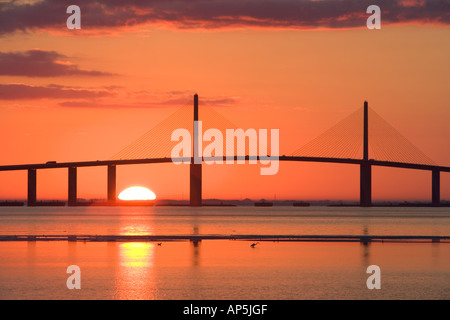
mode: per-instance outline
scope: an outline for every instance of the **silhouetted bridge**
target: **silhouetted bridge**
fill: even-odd
[[[98,161],[66,162],[57,163],[53,161],[40,164],[6,165],[0,167],[0,171],[13,171],[24,170],[28,171],[28,183],[27,206],[37,206],[37,170],[63,168],[68,168],[68,206],[77,205],[77,168],[84,167],[95,167],[102,166],[107,167],[107,198],[109,203],[114,203],[116,199],[116,167],[122,165],[131,165],[165,163],[190,161],[190,206],[202,206],[202,164],[195,164],[193,158],[154,157],[145,159],[122,159]],[[363,141],[363,159],[328,157],[294,156],[279,156],[278,161],[306,162],[360,165],[360,206],[372,206],[372,167],[386,167],[430,171],[432,183],[432,203],[435,207],[440,205],[440,182],[441,172],[450,172],[450,167],[427,164],[400,162],[369,159],[369,142],[368,105],[365,101],[364,108]],[[267,160],[269,157],[251,156],[234,156],[234,161],[241,160]],[[194,96],[194,121],[198,121],[198,95]],[[217,161],[218,157],[202,157],[203,161]],[[223,161],[230,160],[228,156],[224,156]],[[277,161],[272,156],[271,161]]]

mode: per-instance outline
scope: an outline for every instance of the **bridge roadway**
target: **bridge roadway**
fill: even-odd
[[[44,169],[68,168],[68,205],[77,205],[77,168],[107,166],[107,200],[113,204],[116,200],[116,167],[120,165],[130,165],[177,162],[190,163],[190,206],[202,206],[202,174],[201,163],[195,163],[192,157],[187,158],[165,158],[143,159],[67,162],[59,163],[52,161],[41,164],[7,165],[0,166],[0,171],[7,171],[28,170],[28,199],[27,204],[31,206],[36,205],[37,185],[37,169]],[[441,172],[450,172],[450,167],[432,165],[396,162],[374,160],[369,158],[369,115],[368,102],[364,101],[363,140],[363,159],[342,158],[282,156],[278,158],[253,156],[233,156],[233,161],[244,160],[260,160],[329,163],[360,165],[360,205],[364,207],[371,206],[372,202],[372,167],[377,166],[432,171],[432,205],[440,206],[440,180]],[[194,94],[194,128],[196,128],[195,124],[199,119],[199,102],[198,95]],[[203,157],[203,161],[213,162],[218,159],[226,161],[227,157]],[[196,154],[196,143],[194,138],[194,154]]]
[[[165,163],[188,161],[193,160],[190,158],[155,158],[151,159],[134,159],[112,160],[83,161],[77,162],[50,162],[38,164],[6,165],[0,166],[0,171],[9,171],[30,170],[45,169],[68,168],[106,166],[129,165]],[[401,168],[420,170],[426,170],[430,171],[437,170],[441,172],[450,172],[450,167],[433,165],[406,163],[375,160],[369,160],[345,158],[310,157],[280,156],[279,161],[307,162],[328,163],[353,164],[358,165],[367,164],[374,166]],[[252,156],[239,157],[235,155],[233,161],[242,160],[269,160],[276,161],[276,159],[268,157]],[[210,161],[217,160],[217,158],[211,157],[204,157],[203,161]],[[226,161],[227,157],[223,157],[223,161]]]
[[[116,167],[120,165],[133,165],[163,163],[182,162],[191,163],[190,191],[191,201],[191,206],[202,206],[201,191],[201,165],[194,163],[194,158],[173,158],[134,159],[72,162],[60,162],[50,161],[46,163],[36,164],[10,165],[0,166],[0,171],[13,171],[24,170],[28,171],[28,191],[27,202],[28,206],[38,205],[37,200],[37,170],[46,169],[68,168],[68,202],[69,206],[77,204],[77,168],[88,167],[106,166],[108,170],[107,195],[108,202],[114,203],[116,200]],[[450,167],[431,165],[383,161],[368,159],[335,158],[317,157],[301,157],[287,156],[283,155],[278,158],[278,160],[274,157],[246,156],[232,156],[229,160],[237,161],[241,160],[248,161],[259,161],[263,160],[301,162],[332,163],[356,165],[360,165],[360,205],[366,207],[372,205],[372,186],[372,175],[371,168],[374,166],[400,168],[431,171],[432,175],[432,204],[439,207],[441,203],[440,196],[440,180],[441,172],[450,172]],[[203,161],[207,161],[211,162],[219,160],[226,162],[227,157],[203,157]]]

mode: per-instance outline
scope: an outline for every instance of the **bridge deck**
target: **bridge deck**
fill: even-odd
[[[182,162],[192,160],[189,158],[179,158],[175,159],[169,158],[153,158],[155,159],[105,160],[73,162],[52,162],[37,164],[7,165],[0,166],[0,171],[16,171],[21,170],[44,169],[66,168],[77,167],[94,167],[98,166],[150,164],[161,163],[170,163],[174,161]],[[407,163],[372,160],[368,160],[344,158],[307,157],[280,156],[278,160],[281,161],[307,162],[328,163],[355,164],[361,164],[366,162],[374,166],[388,167],[403,168],[419,170],[438,170],[444,172],[450,172],[450,167],[431,165]],[[268,160],[276,161],[276,158],[271,158],[255,156],[251,156],[239,157],[235,156],[233,161],[242,160]],[[213,158],[202,158],[209,161],[216,160]],[[227,157],[223,157],[223,161],[225,161]]]

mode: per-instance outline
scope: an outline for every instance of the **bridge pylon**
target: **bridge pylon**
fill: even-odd
[[[363,161],[360,166],[360,206],[364,207],[368,207],[372,205],[372,174],[371,165],[369,159],[369,134],[368,107],[368,103],[366,100],[364,103],[364,121],[363,150]]]
[[[68,206],[75,206],[77,203],[77,167],[69,167],[68,170]]]
[[[116,171],[116,165],[108,165],[107,168],[107,199],[109,203],[115,203],[117,199],[116,198],[116,179],[117,176]]]
[[[440,170],[436,169],[433,169],[432,172],[432,205],[435,206],[439,206],[441,205],[440,196]]]
[[[202,206],[202,150],[198,150],[199,146],[198,142],[201,137],[202,132],[198,132],[199,110],[199,101],[198,96],[196,93],[194,96],[194,133],[192,138],[193,140],[193,156],[191,160],[190,169],[190,206],[195,207]]]
[[[27,205],[30,206],[35,206],[37,201],[37,174],[36,169],[28,169],[28,180],[27,201]]]

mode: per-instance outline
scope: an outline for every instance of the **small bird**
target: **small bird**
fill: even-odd
[[[250,245],[252,246],[250,247],[255,248],[255,246],[260,242],[257,242]]]
[[[163,244],[161,243],[157,243],[158,246],[161,246]]]

